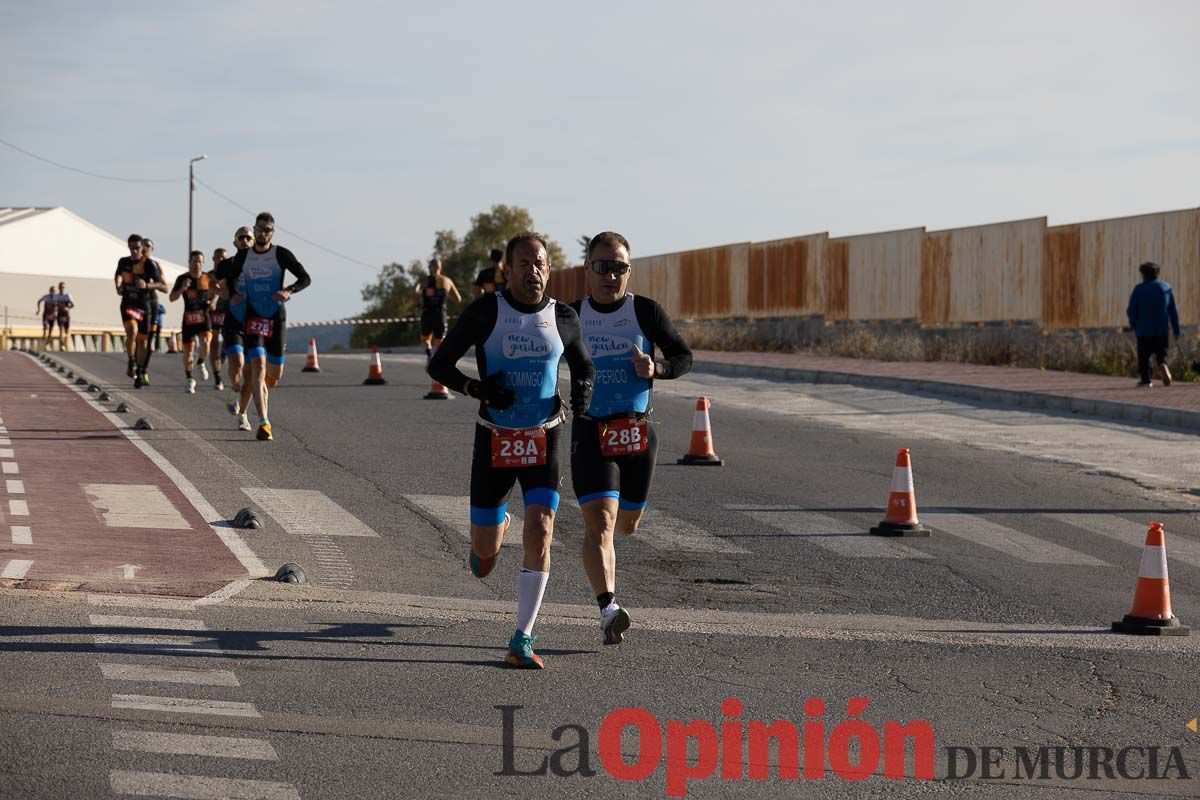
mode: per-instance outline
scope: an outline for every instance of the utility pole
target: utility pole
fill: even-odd
[[[193,239],[193,219],[194,197],[195,182],[194,175],[194,164],[199,161],[205,160],[208,156],[202,155],[191,159],[188,163],[189,174],[188,223],[188,251],[183,260],[183,263],[187,264],[190,258],[190,253],[194,250]]]

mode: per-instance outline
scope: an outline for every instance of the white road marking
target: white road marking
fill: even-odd
[[[27,501],[18,499],[9,499],[9,514],[12,516],[29,516],[29,511]]]
[[[135,608],[177,611],[189,611],[194,610],[194,601],[182,599],[144,595],[122,595],[88,594],[87,601],[90,605],[115,608]]]
[[[153,617],[89,614],[89,620],[92,625],[103,627],[132,628],[167,630],[189,630],[200,631],[208,629],[202,620],[194,619]]]
[[[226,655],[213,640],[198,640],[186,636],[153,635],[97,634],[93,636],[94,645],[98,650],[121,651],[132,651],[143,653],[187,652],[197,654]]]
[[[11,540],[13,544],[20,544],[27,545],[32,544],[32,537],[31,528],[27,526],[15,526],[10,526],[11,534]]]
[[[218,604],[236,595],[253,584],[253,580],[243,579],[231,582],[225,586],[203,597],[193,601],[192,605],[197,606],[205,606]]]
[[[122,578],[127,580],[134,579],[136,575],[136,572],[142,569],[141,565],[124,564],[116,567],[122,571]]]
[[[11,449],[0,449],[0,458],[6,458],[10,459],[15,458],[14,451]]]
[[[214,524],[218,521],[225,522],[221,516],[186,477],[134,431],[124,426],[116,415],[85,394],[80,394],[87,404],[98,412],[161,470],[178,488],[204,520],[209,521],[210,528],[233,554],[252,577],[261,577],[271,573],[235,530],[223,524],[219,526]],[[206,453],[220,453],[215,447],[167,416],[130,396],[121,394],[131,405],[156,414],[169,421],[181,437],[198,446]],[[235,468],[229,475],[248,474],[227,456],[224,460]],[[76,367],[76,372],[94,383],[100,383],[98,379]],[[54,375],[65,385],[70,385],[60,376]]]
[[[115,770],[110,773],[110,783],[114,794],[176,798],[184,800],[300,800],[299,792],[290,784],[270,781],[221,778],[215,777]]]
[[[13,461],[6,461],[1,463],[0,464],[0,469],[2,473],[7,475],[12,474],[12,475],[19,474],[19,466],[17,462]]]
[[[289,533],[299,535],[378,537],[377,533],[320,491],[313,490],[277,489],[246,487],[242,491],[256,504],[272,517]]]
[[[252,704],[243,702],[135,695],[115,694],[112,698],[112,708],[117,709],[126,709],[174,713],[180,713],[257,718],[261,716]]]
[[[132,664],[100,662],[99,666],[104,677],[108,679],[154,683],[164,683],[211,686],[238,687],[240,683],[233,671],[195,668],[180,668],[170,669]]]
[[[862,528],[846,521],[812,512],[797,510],[793,507],[752,506],[726,505],[726,509],[740,511],[760,522],[789,534],[799,541],[813,543],[842,556],[864,558],[909,559],[932,559],[931,555],[890,538],[871,535]]]
[[[1144,547],[1148,527],[1149,515],[1146,522],[1136,522],[1118,516],[1107,514],[1076,514],[1052,513],[1044,515],[1064,522],[1073,527],[1117,541],[1139,549]],[[1168,561],[1174,560],[1200,567],[1200,542],[1180,535],[1172,536],[1168,528],[1165,533],[1165,539]]]
[[[645,543],[659,550],[735,554],[744,554],[750,551],[700,529],[688,522],[650,508],[645,512],[637,531],[631,538]]]
[[[452,529],[465,538],[470,539],[470,502],[468,497],[455,495],[404,495],[405,499],[418,506],[430,515],[435,517],[444,525]],[[507,508],[513,519],[501,547],[514,548],[522,548],[521,530],[523,523],[523,515],[519,503],[510,502]],[[556,537],[552,542],[552,547],[561,544]]]
[[[192,528],[157,485],[115,484],[87,484],[82,487],[87,495],[89,501],[101,514],[105,525],[109,527],[187,530]]]
[[[1108,566],[1105,562],[1086,554],[1023,533],[975,515],[960,513],[937,513],[922,513],[924,523],[940,532],[998,551],[1028,563],[1091,566]]]
[[[34,562],[30,560],[25,560],[15,559],[9,561],[0,573],[0,578],[15,579],[22,579],[27,573]]]
[[[7,446],[5,447],[9,447],[13,444],[9,438],[0,438],[0,445]]]
[[[8,479],[10,480],[6,480],[6,489],[9,494],[25,494],[25,488],[22,480]]]
[[[274,761],[279,760],[278,754],[268,741],[248,738],[168,733],[153,731],[114,730],[113,735],[113,748],[119,750],[180,755],[194,755],[214,757]]]

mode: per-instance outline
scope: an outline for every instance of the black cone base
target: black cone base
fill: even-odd
[[[442,392],[432,391],[432,390],[425,395],[424,394],[424,399],[429,400],[447,400],[451,399],[451,394],[447,391]]]
[[[369,378],[363,381],[363,385],[386,385],[386,380],[380,377],[381,378]]]
[[[307,366],[302,369],[302,372],[309,373],[319,373],[320,369],[317,367],[311,367]]]
[[[926,538],[931,536],[930,529],[919,523],[893,523],[885,520],[869,530],[872,535],[894,537]]]
[[[1112,622],[1112,631],[1120,633],[1136,635],[1175,636],[1190,636],[1190,628],[1181,624],[1175,616],[1166,620],[1137,617],[1125,615],[1121,622]]]
[[[688,454],[677,460],[677,464],[682,465],[694,465],[701,466],[705,465],[712,466],[723,466],[723,460],[716,456],[695,456]]]

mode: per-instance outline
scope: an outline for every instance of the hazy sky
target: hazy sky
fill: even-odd
[[[838,235],[924,225],[931,229],[1046,215],[1055,223],[1200,206],[1200,2],[703,2],[194,2],[5,2],[0,5],[0,138],[83,170],[128,177],[185,177],[188,158],[207,153],[196,174],[244,206],[273,210],[279,225],[371,265],[427,256],[439,227],[464,232],[472,215],[497,203],[521,204],[575,258],[577,236],[611,227],[629,236],[636,255],[823,231]],[[133,230],[156,238],[160,255],[182,263],[186,249],[187,184],[129,184],[97,180],[54,168],[0,146],[0,206],[62,205],[120,236]],[[360,289],[375,273],[280,234],[314,275],[314,286],[290,307],[289,318],[306,321],[361,312]],[[250,218],[202,188],[196,192],[196,245],[210,253]]]

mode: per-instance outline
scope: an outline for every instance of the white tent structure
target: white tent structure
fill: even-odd
[[[129,254],[124,236],[116,236],[90,223],[63,207],[0,208],[0,325],[14,329],[40,328],[42,322],[36,312],[37,302],[52,284],[65,283],[75,305],[71,317],[72,331],[120,331],[119,298],[114,289],[113,277],[118,259]],[[181,316],[180,303],[170,304],[164,292],[160,292],[160,301],[167,309],[164,327],[178,328]],[[156,257],[169,287],[186,268]],[[143,235],[153,236],[152,232],[137,230]]]

